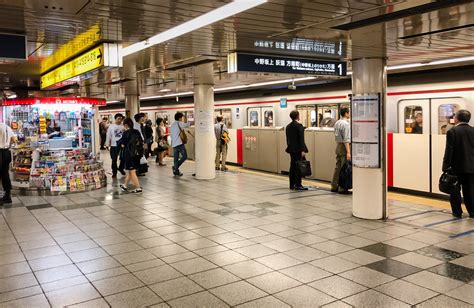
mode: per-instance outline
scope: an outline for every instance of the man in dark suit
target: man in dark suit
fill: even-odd
[[[290,189],[295,190],[308,190],[308,188],[302,186],[302,177],[297,167],[297,162],[301,160],[305,157],[305,153],[308,153],[308,150],[305,144],[304,137],[304,129],[303,125],[299,123],[299,112],[295,110],[290,113],[291,123],[287,125],[286,130],[287,145],[286,152],[290,154],[291,160],[289,174],[290,185]]]
[[[462,189],[462,193],[464,197],[464,202],[467,210],[471,218],[474,218],[474,128],[468,124],[471,118],[471,113],[467,110],[459,110],[455,115],[455,126],[447,132],[446,146],[442,169],[445,173],[450,167],[452,171],[457,176]],[[461,189],[450,195],[450,200],[453,216],[461,218],[463,213],[461,205],[462,200],[461,195]]]

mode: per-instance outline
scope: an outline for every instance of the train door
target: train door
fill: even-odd
[[[247,112],[248,126],[253,127],[274,127],[275,122],[275,118],[274,108],[272,107],[252,107],[247,109]]]
[[[438,181],[441,174],[442,161],[444,153],[446,139],[445,134],[453,125],[453,114],[458,110],[465,107],[465,103],[462,98],[436,98],[430,99],[425,99],[401,100],[398,104],[398,134],[393,134],[393,181],[394,187],[427,192],[440,193],[437,187]]]

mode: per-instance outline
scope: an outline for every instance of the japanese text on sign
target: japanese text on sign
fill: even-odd
[[[258,40],[254,41],[254,48],[260,48],[291,51],[304,52],[316,53],[317,54],[343,57],[345,53],[344,50],[344,44],[341,42],[328,42],[306,39],[294,39],[291,41],[285,41],[263,40]]]

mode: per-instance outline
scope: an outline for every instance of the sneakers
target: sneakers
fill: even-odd
[[[124,192],[128,191],[127,187],[123,184],[121,184],[119,185],[122,191]]]
[[[130,191],[130,193],[142,193],[142,188],[137,188],[135,189]]]
[[[174,166],[172,167],[173,173],[175,176],[183,176],[183,172],[182,174],[179,170],[175,170],[175,167]]]
[[[352,195],[352,191],[344,190],[346,191],[338,191],[339,194],[346,195]]]

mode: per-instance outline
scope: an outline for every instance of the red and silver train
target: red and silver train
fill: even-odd
[[[442,160],[444,152],[446,131],[452,126],[452,114],[459,109],[467,109],[474,113],[474,68],[466,67],[453,70],[431,71],[389,75],[386,106],[387,114],[387,157],[388,183],[389,187],[427,193],[438,194],[437,182],[441,173]],[[244,164],[245,142],[242,131],[244,127],[283,127],[290,121],[289,116],[290,111],[296,109],[300,111],[301,121],[307,128],[329,130],[337,119],[340,108],[350,105],[351,83],[347,81],[299,87],[295,92],[284,87],[235,93],[216,93],[215,102],[215,115],[223,115],[230,130],[231,143],[229,144],[228,161],[240,165]],[[149,115],[149,119],[164,118],[171,124],[175,112],[180,111],[184,113],[187,121],[194,124],[194,114],[192,97],[180,99],[179,103],[172,101],[141,101],[141,110]],[[111,116],[117,112],[124,112],[123,105],[118,104],[101,108],[100,116]],[[315,151],[331,145],[327,144],[315,144]],[[280,105],[280,98],[286,98],[287,107]],[[326,177],[319,180],[330,180]]]

